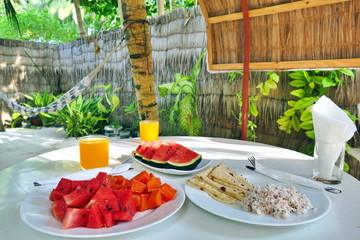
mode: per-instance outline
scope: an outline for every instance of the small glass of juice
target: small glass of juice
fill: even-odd
[[[141,141],[153,141],[158,140],[159,134],[159,121],[157,120],[143,120],[141,121],[140,122],[140,137]]]
[[[86,136],[80,138],[79,142],[80,156],[80,164],[83,169],[90,169],[103,167],[107,167],[109,163],[109,138],[105,136]]]

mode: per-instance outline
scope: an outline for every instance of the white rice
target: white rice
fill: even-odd
[[[268,214],[273,216],[277,218],[286,219],[290,216],[291,212],[292,213],[300,215],[304,215],[308,214],[309,209],[313,208],[311,203],[309,199],[303,194],[298,192],[294,186],[286,187],[279,186],[272,184],[269,185],[261,186],[256,185],[251,189],[246,197],[242,200],[240,204],[242,208],[246,211],[255,213],[260,215],[264,214]]]

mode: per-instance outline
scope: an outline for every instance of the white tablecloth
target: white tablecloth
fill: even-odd
[[[102,239],[154,239],[158,240],[167,239],[266,239],[270,240],[323,239],[331,240],[346,239],[359,239],[360,233],[360,182],[345,172],[343,183],[336,186],[344,192],[339,195],[325,193],[330,197],[332,206],[330,212],[323,218],[311,223],[297,226],[277,227],[270,227],[248,224],[230,220],[217,216],[199,208],[188,199],[177,213],[165,221],[137,232]],[[20,206],[24,200],[34,188],[33,182],[39,179],[57,176],[80,170],[78,146],[73,146],[37,156],[0,171],[0,214],[1,218],[0,225],[0,240],[22,239],[33,240],[41,240],[64,239],[39,232],[26,225],[20,218]],[[204,159],[212,160],[214,166],[223,160],[229,167],[240,168],[243,172],[251,171],[244,167],[248,164],[247,157],[254,156],[259,160],[263,160],[263,165],[279,170],[285,171],[311,178],[313,158],[294,151],[267,145],[237,140],[201,137],[196,138],[190,137],[170,137],[162,139],[173,140],[202,154]],[[127,158],[132,150],[136,148],[139,143],[139,139],[122,139],[112,138],[110,149],[112,159],[109,164],[114,165],[119,163],[118,157]],[[154,172],[154,174],[168,178],[184,186],[185,181],[192,176],[177,176]],[[133,166],[136,170],[140,171],[146,168],[134,161]]]

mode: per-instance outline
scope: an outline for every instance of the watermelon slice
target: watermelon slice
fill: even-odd
[[[80,227],[85,227],[87,224],[90,211],[89,209],[77,208],[68,208],[63,219],[62,224],[63,228],[66,229]]]
[[[154,154],[152,157],[151,162],[150,160],[149,165],[160,168],[165,168],[167,160],[172,156],[174,155],[177,150],[182,146],[178,144],[173,142],[166,142],[162,144]]]
[[[135,151],[135,157],[141,160],[142,160],[143,156],[143,155],[152,144],[152,142],[150,141],[144,141],[146,142],[141,142],[141,143]]]
[[[142,159],[143,162],[149,162],[153,156],[154,154],[159,148],[162,144],[162,141],[153,141],[150,147],[148,148],[147,149],[144,153]]]
[[[174,155],[167,160],[165,168],[183,170],[192,170],[196,168],[196,167],[201,161],[202,156],[199,154],[185,147],[182,147],[176,151]]]

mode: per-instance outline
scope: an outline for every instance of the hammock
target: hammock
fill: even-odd
[[[44,113],[55,112],[63,109],[66,105],[70,103],[84,91],[91,83],[96,74],[100,71],[105,64],[122,43],[123,38],[120,42],[99,65],[72,88],[59,98],[55,101],[44,107],[29,108],[19,104],[16,102],[9,99],[5,94],[0,91],[0,99],[6,102],[9,107],[15,112],[18,112],[24,116],[33,117],[40,113]]]

